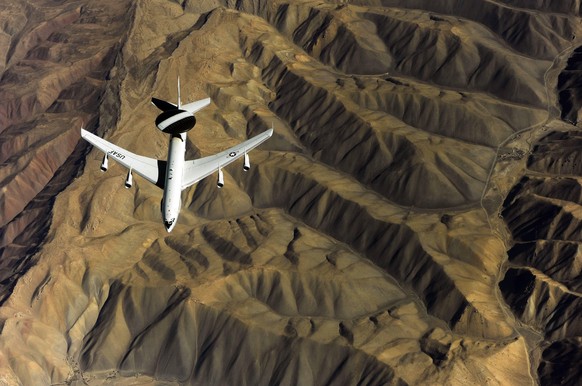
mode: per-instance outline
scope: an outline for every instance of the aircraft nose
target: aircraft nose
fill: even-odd
[[[171,232],[174,226],[175,225],[174,220],[166,220],[168,221],[164,221],[165,229],[166,227],[167,232]]]

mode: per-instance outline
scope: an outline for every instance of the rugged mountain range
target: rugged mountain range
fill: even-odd
[[[472,0],[463,2],[414,0],[340,1],[90,1],[7,0],[0,5],[0,187],[0,383],[15,384],[315,384],[575,384],[581,378],[580,225],[582,158],[578,116],[582,101],[579,89],[580,4],[576,1]],[[274,125],[275,136],[251,154],[252,170],[244,173],[240,164],[226,167],[226,186],[219,191],[212,176],[184,192],[180,222],[170,235],[164,231],[160,214],[161,190],[136,176],[132,190],[123,189],[124,169],[113,165],[105,175],[99,171],[100,154],[78,138],[81,125],[136,153],[164,159],[168,138],[152,124],[158,111],[148,102],[152,96],[175,101],[177,76],[181,76],[183,102],[210,96],[213,104],[197,115],[198,124],[188,136],[188,159],[215,153]]]

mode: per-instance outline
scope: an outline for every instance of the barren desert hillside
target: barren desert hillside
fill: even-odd
[[[580,6],[578,1],[518,0],[229,1],[56,1],[6,0],[0,7],[0,186],[0,381],[7,384],[394,385],[410,384],[575,385],[581,377],[582,339],[580,266],[582,132],[576,126],[582,103],[580,68]],[[197,126],[188,133],[187,159],[213,154],[274,126],[274,136],[251,154],[251,171],[236,163],[225,168],[225,188],[218,189],[213,175],[183,192],[181,218],[172,233],[165,232],[160,215],[161,190],[136,175],[132,189],[123,188],[126,171],[117,164],[100,173],[101,154],[79,138],[81,126],[133,152],[164,160],[169,138],[153,125],[158,112],[150,97],[176,101],[179,75],[183,103],[210,97],[213,103],[196,115]]]

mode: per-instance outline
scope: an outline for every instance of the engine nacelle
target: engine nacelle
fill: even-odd
[[[165,111],[158,115],[155,122],[158,129],[167,134],[177,134],[184,133],[192,129],[196,125],[196,120],[193,114],[188,111],[177,109]]]
[[[224,185],[224,177],[223,172],[221,168],[219,168],[218,171],[218,175],[217,186],[219,189],[223,187]]]
[[[244,171],[248,171],[250,168],[250,160],[248,155],[245,151],[244,157],[244,161],[243,168]]]
[[[132,170],[129,170],[125,181],[125,188],[127,188],[128,189],[132,187],[133,180],[132,175]]]
[[[106,172],[108,168],[108,156],[106,153],[103,158],[103,159],[102,163],[100,167],[101,171]]]

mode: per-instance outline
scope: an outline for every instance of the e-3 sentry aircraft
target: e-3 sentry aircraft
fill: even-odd
[[[224,185],[224,180],[222,168],[239,158],[244,157],[243,168],[246,172],[250,167],[248,152],[258,146],[272,136],[273,128],[266,131],[248,140],[215,155],[193,160],[185,161],[185,155],[187,132],[195,126],[196,122],[194,114],[210,104],[210,98],[205,99],[182,105],[180,99],[180,83],[178,78],[178,98],[177,105],[153,97],[151,102],[163,112],[155,120],[156,125],[161,131],[170,135],[168,154],[167,160],[158,160],[134,154],[99,137],[81,128],[81,137],[89,142],[104,153],[101,170],[106,171],[108,167],[108,157],[112,157],[117,162],[129,169],[125,183],[125,188],[131,188],[133,179],[132,171],[164,190],[161,205],[163,221],[167,231],[171,232],[176,224],[181,205],[181,192],[185,189],[217,171],[218,175],[217,186],[221,189]]]

